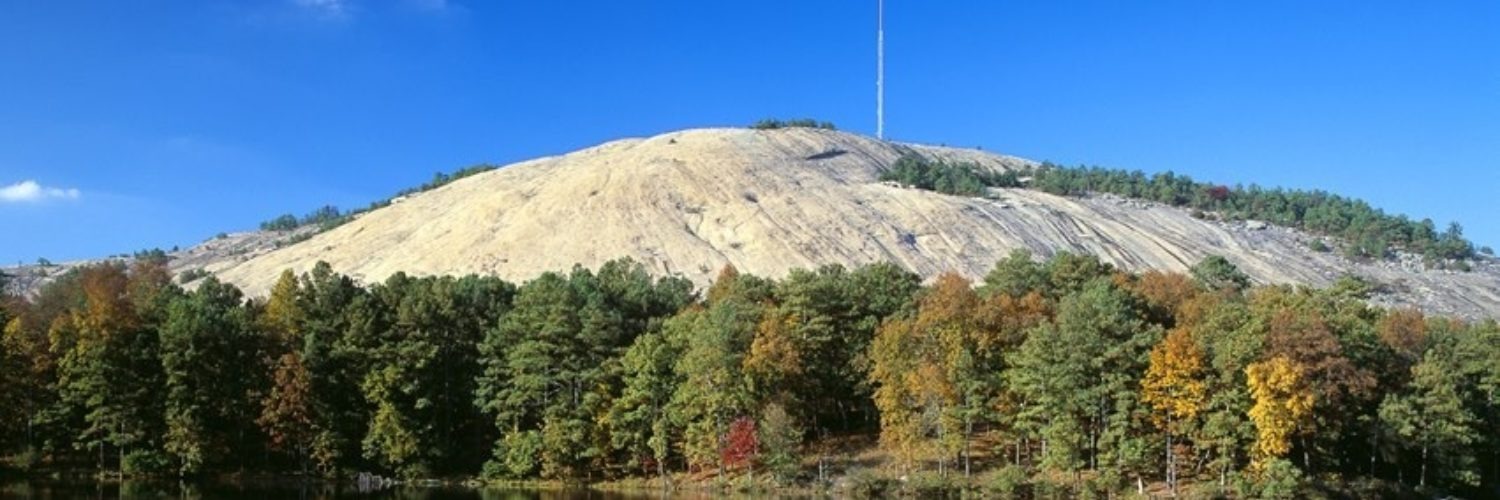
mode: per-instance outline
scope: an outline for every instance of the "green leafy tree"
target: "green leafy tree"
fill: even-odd
[[[1464,384],[1461,370],[1440,351],[1429,351],[1424,360],[1412,368],[1412,381],[1407,391],[1401,394],[1388,394],[1379,407],[1379,418],[1399,442],[1418,450],[1417,459],[1419,464],[1418,485],[1427,486],[1431,470],[1436,470],[1445,481],[1464,486],[1478,486],[1481,478],[1472,446],[1480,441],[1479,420],[1471,412],[1463,396]]]
[[[1251,280],[1233,264],[1223,257],[1218,255],[1211,255],[1193,266],[1190,270],[1193,279],[1206,289],[1218,291],[1223,290],[1238,292],[1248,288]]]
[[[1035,328],[1009,360],[1008,381],[1024,403],[1019,417],[1025,427],[1032,429],[1043,442],[1042,467],[1064,471],[1077,471],[1083,468],[1098,469],[1101,457],[1121,459],[1128,427],[1140,411],[1136,396],[1139,378],[1148,363],[1148,352],[1161,336],[1160,329],[1144,322],[1131,296],[1105,279],[1096,279],[1077,292],[1064,296],[1059,305],[1056,321]]]
[[[668,406],[681,381],[675,369],[676,360],[681,357],[681,344],[660,331],[639,336],[625,353],[621,362],[624,385],[619,397],[614,400],[610,408],[611,438],[614,447],[627,453],[631,464],[641,468],[644,472],[658,475],[665,480],[673,442],[672,425],[668,411]]]
[[[166,393],[166,420],[165,449],[174,459],[181,474],[198,474],[210,467],[233,461],[236,449],[242,453],[253,446],[254,419],[257,414],[255,396],[265,386],[258,356],[260,347],[249,310],[245,308],[239,290],[209,277],[194,292],[172,302],[160,333]]]
[[[1023,249],[1017,249],[1012,251],[1004,258],[997,262],[995,266],[985,277],[983,283],[979,288],[979,292],[984,295],[1003,294],[1019,297],[1033,291],[1041,291],[1048,287],[1049,278],[1046,272],[1039,263],[1034,260],[1031,251]]]
[[[652,280],[637,262],[619,261],[604,265],[598,275],[577,267],[568,277],[549,272],[519,288],[511,312],[487,334],[480,346],[482,368],[475,391],[475,401],[482,411],[493,416],[504,440],[506,435],[538,431],[542,439],[542,474],[551,477],[580,477],[595,470],[609,457],[610,441],[604,422],[608,422],[610,402],[621,386],[619,358],[641,333],[690,299],[689,285],[680,280]],[[503,442],[496,446],[496,460],[502,460]]]
[[[301,278],[297,303],[304,319],[300,327],[301,341],[295,359],[301,362],[288,368],[294,372],[306,371],[308,405],[307,414],[312,422],[311,458],[321,472],[328,474],[359,465],[361,438],[365,435],[370,411],[359,390],[359,384],[364,372],[357,352],[351,352],[345,340],[353,320],[349,314],[356,309],[356,302],[364,300],[365,291],[355,285],[351,278],[335,273],[328,264],[321,262]],[[298,379],[298,373],[287,373],[283,380],[294,381]],[[283,394],[296,394],[298,390],[290,390]]]
[[[675,426],[682,429],[682,451],[689,465],[696,468],[714,467],[722,477],[725,465],[720,459],[720,452],[730,424],[737,418],[752,414],[754,403],[743,365],[762,313],[762,306],[744,299],[742,295],[730,294],[718,296],[719,300],[700,311],[690,310],[667,323],[667,333],[684,347],[675,367],[681,381],[669,404],[669,411]]]
[[[64,320],[53,324],[54,345],[66,348],[58,364],[60,410],[81,422],[74,445],[99,452],[99,466],[104,468],[106,447],[114,447],[120,459],[116,464],[124,469],[127,455],[133,452],[152,453],[159,449],[158,437],[163,434],[162,372],[154,320],[156,312],[153,308],[168,289],[163,285],[148,282],[153,276],[146,273],[128,275],[123,264],[105,263],[86,268],[81,273],[84,303]]]
[[[412,477],[466,470],[479,454],[461,444],[478,441],[461,440],[459,436],[484,435],[483,419],[471,403],[479,368],[479,343],[491,323],[486,319],[502,317],[512,294],[509,285],[495,278],[411,278],[399,273],[373,289],[368,307],[379,310],[367,316],[384,316],[352,329],[351,343],[357,344],[370,368],[360,385],[366,401],[375,409],[363,444],[365,456],[392,470]]]
[[[758,435],[760,447],[760,458],[770,474],[778,483],[785,484],[795,479],[801,468],[801,459],[800,450],[802,431],[791,414],[786,411],[781,405],[773,402],[768,404],[762,409],[758,424]]]

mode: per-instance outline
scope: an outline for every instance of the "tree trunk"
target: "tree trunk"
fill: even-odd
[[[724,446],[724,434],[721,416],[715,414],[715,426],[716,440],[718,445],[716,450],[720,455],[716,461],[717,465],[717,480],[722,482],[725,471],[724,465],[722,457],[722,453]]]
[[[971,438],[973,431],[973,424],[971,419],[966,416],[964,443],[964,474],[966,478],[971,477]]]
[[[1165,459],[1166,469],[1165,474],[1166,480],[1169,490],[1175,495],[1175,459],[1172,450],[1172,436],[1171,432],[1167,432],[1165,441],[1166,445],[1165,448],[1166,454]],[[1168,426],[1171,425],[1169,420]]]
[[[1302,449],[1303,467],[1305,472],[1312,473],[1313,471],[1310,465],[1310,449],[1306,437],[1299,438]]]
[[[1422,449],[1421,474],[1419,481],[1419,486],[1426,487],[1428,465],[1429,451],[1429,446],[1424,442]]]

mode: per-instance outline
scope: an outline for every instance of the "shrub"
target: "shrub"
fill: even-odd
[[[988,187],[1020,187],[1020,182],[1015,172],[993,172],[971,163],[953,163],[931,160],[915,154],[908,154],[898,159],[889,170],[882,173],[880,179],[884,181],[893,181],[921,189],[962,196],[978,196],[984,194]]]
[[[789,120],[767,119],[763,119],[752,124],[749,128],[757,130],[771,130],[787,128],[811,128],[827,130],[836,130],[835,125],[831,122],[808,119],[795,119]]]
[[[20,472],[29,472],[36,468],[41,464],[43,456],[42,452],[33,446],[27,446],[24,450],[12,457],[10,465]]]
[[[1073,487],[1068,481],[1044,475],[1035,479],[1032,484],[1034,498],[1073,498],[1077,495]]]
[[[486,478],[522,478],[533,477],[541,469],[540,457],[543,445],[541,433],[537,431],[514,432],[505,436],[496,448],[495,453],[495,460],[484,466]]]
[[[748,417],[741,417],[731,423],[729,431],[724,437],[724,444],[720,451],[720,461],[728,467],[733,468],[738,468],[746,466],[756,459],[756,453],[759,447],[759,440],[755,420]]]
[[[1305,479],[1303,473],[1289,461],[1284,459],[1273,459],[1262,465],[1258,474],[1242,476],[1236,485],[1238,496],[1249,498],[1278,499],[1289,499],[1300,498],[1302,493],[1305,489]]]
[[[802,431],[797,425],[792,416],[779,403],[769,403],[762,412],[759,424],[761,451],[760,459],[774,479],[779,483],[785,483],[794,479],[800,468],[800,458],[798,454],[798,448]]]
[[[1204,287],[1210,290],[1219,290],[1228,289],[1237,291],[1247,288],[1250,284],[1250,279],[1233,264],[1223,257],[1218,255],[1210,255],[1191,268],[1190,273],[1194,280]]]
[[[489,164],[477,164],[449,173],[438,172],[433,174],[433,178],[417,187],[401,190],[391,197],[373,202],[366,208],[345,212],[332,205],[325,205],[299,218],[289,214],[285,214],[259,224],[262,231],[288,231],[307,226],[317,226],[319,232],[330,230],[350,221],[358,214],[389,206],[393,199],[438,188],[463,178],[494,170],[499,167]]]
[[[185,284],[210,276],[208,272],[201,268],[193,269],[187,270],[179,274],[178,279],[178,283]]]
[[[963,475],[956,474],[945,477],[934,472],[914,473],[903,486],[904,493],[908,496],[914,498],[958,498],[963,495]]]
[[[1006,499],[1024,498],[1029,496],[1028,485],[1029,480],[1025,471],[1021,466],[1007,465],[991,473],[986,480],[986,489],[992,494],[999,498]]]
[[[296,229],[300,225],[297,218],[290,214],[284,214],[270,220],[262,222],[259,227],[264,231],[288,231]]]
[[[854,498],[882,498],[892,491],[893,481],[880,475],[868,468],[857,468],[849,471],[844,479],[844,489],[846,494]]]
[[[168,471],[172,467],[168,457],[161,453],[153,450],[136,450],[127,453],[122,459],[121,468],[121,474],[128,476],[157,475]]]
[[[450,174],[446,174],[441,172],[434,173],[433,179],[415,188],[410,188],[397,192],[393,198],[419,193],[438,188],[458,180],[474,175],[494,170],[499,167],[489,164],[478,164],[460,169]],[[388,199],[385,204],[388,204]]]

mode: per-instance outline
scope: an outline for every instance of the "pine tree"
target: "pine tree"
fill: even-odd
[[[104,263],[85,269],[81,274],[84,303],[65,320],[53,324],[54,336],[67,338],[53,344],[68,347],[59,362],[59,401],[63,410],[83,422],[74,445],[98,451],[101,468],[107,466],[104,456],[107,447],[113,447],[120,457],[116,464],[124,472],[142,472],[128,469],[149,468],[163,430],[162,372],[154,320],[157,305],[166,299],[169,289],[152,282],[153,274],[127,275],[124,266],[116,263]],[[143,458],[138,467],[126,460],[134,451]]]
[[[681,381],[668,406],[675,425],[683,429],[682,448],[689,465],[700,468],[715,466],[722,477],[725,465],[720,459],[723,442],[730,425],[735,419],[752,414],[753,399],[747,379],[743,371],[744,361],[761,316],[761,307],[736,294],[725,294],[703,311],[691,311],[670,321],[667,330],[684,347],[675,368]]]
[[[1472,446],[1479,440],[1478,419],[1471,413],[1462,395],[1462,371],[1439,351],[1429,351],[1422,361],[1412,368],[1412,381],[1406,393],[1387,395],[1379,408],[1379,418],[1400,442],[1419,450],[1418,459],[1420,468],[1418,485],[1426,486],[1433,469],[1443,477],[1464,486],[1478,486],[1481,476],[1476,467]]]
[[[621,366],[625,386],[610,407],[611,436],[613,448],[627,452],[632,464],[641,467],[644,473],[654,474],[666,479],[667,464],[671,456],[672,430],[667,407],[681,380],[673,367],[681,354],[680,346],[670,340],[665,333],[654,332],[639,336],[624,355]]]
[[[209,276],[193,293],[172,302],[161,330],[162,366],[166,376],[166,423],[165,448],[176,460],[180,474],[197,474],[208,468],[234,459],[233,453],[251,447],[249,436],[253,428],[255,393],[262,387],[258,355],[259,347],[249,312],[243,306],[240,291]]]

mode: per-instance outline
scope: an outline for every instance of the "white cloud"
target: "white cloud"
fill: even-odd
[[[64,199],[69,200],[78,199],[82,194],[77,188],[63,188],[45,187],[33,180],[26,180],[0,188],[0,202],[9,202],[13,203],[26,202],[34,202],[52,199]]]
[[[318,15],[330,18],[343,18],[348,14],[349,6],[347,0],[293,0],[293,3],[299,7],[312,11]]]

